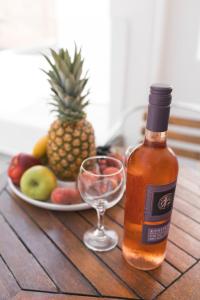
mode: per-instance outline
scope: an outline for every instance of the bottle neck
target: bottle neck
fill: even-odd
[[[144,145],[146,145],[152,147],[166,147],[167,133],[167,131],[161,132],[154,132],[147,129],[145,129],[145,134]]]

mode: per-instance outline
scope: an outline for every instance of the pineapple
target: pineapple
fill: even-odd
[[[80,166],[83,160],[88,157],[96,154],[95,139],[93,127],[87,120],[84,110],[89,103],[86,98],[90,92],[83,93],[88,80],[85,75],[83,79],[82,74],[83,61],[81,54],[81,50],[77,51],[76,45],[73,58],[70,57],[68,50],[61,49],[57,52],[51,49],[50,49],[52,58],[50,59],[45,54],[44,56],[51,68],[48,72],[44,71],[47,75],[53,93],[51,102],[49,103],[54,107],[53,111],[57,113],[57,118],[50,127],[48,134],[47,153],[49,165],[59,179],[68,181],[69,180],[75,180],[78,174]]]

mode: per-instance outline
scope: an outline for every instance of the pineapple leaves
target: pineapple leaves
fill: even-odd
[[[87,97],[89,95],[90,91],[89,90],[86,94],[80,97],[80,101],[81,101]]]
[[[49,80],[55,81],[54,82],[55,84],[59,84],[59,82],[54,72],[50,70],[49,72],[44,71],[46,70],[41,69],[41,71],[45,73],[49,78]]]
[[[83,91],[88,81],[87,77],[86,79],[79,80],[78,84],[77,85],[74,90],[74,95],[80,95]]]
[[[89,101],[85,100],[89,93],[89,91],[82,95],[86,86],[88,81],[87,74],[82,78],[82,75],[84,60],[82,57],[81,48],[77,49],[76,43],[75,46],[73,58],[71,58],[69,53],[67,49],[62,48],[58,51],[51,49],[50,50],[53,61],[47,56],[43,55],[46,60],[51,67],[50,71],[42,70],[48,77],[48,82],[50,83],[51,89],[53,93],[51,102],[49,104],[53,107],[52,111],[56,111],[60,119],[69,121],[74,122],[81,119],[85,116],[84,109],[89,103]]]
[[[82,61],[81,61],[79,66],[75,72],[75,76],[74,74],[76,80],[80,80],[80,78],[82,74],[82,68],[84,61],[83,59]]]
[[[59,74],[55,66],[56,65],[53,65],[50,59],[44,54],[43,55],[44,59],[45,58],[52,68],[57,76],[58,80],[59,78]]]
[[[57,52],[52,49],[50,49],[51,54],[54,60],[57,67],[58,68],[59,68],[60,58],[59,54],[55,53]]]
[[[81,105],[82,109],[86,107],[89,103],[89,101],[86,101],[85,103]]]
[[[81,50],[80,48],[79,53],[75,52],[78,50],[75,50],[74,60],[72,66],[72,71],[76,80],[79,80],[81,76],[82,72],[82,68],[84,60],[81,60]]]
[[[62,47],[59,51],[59,54],[62,59],[65,59],[65,52],[63,48]]]
[[[69,69],[71,70],[71,58],[67,49],[64,51],[64,59],[66,63],[67,64]]]

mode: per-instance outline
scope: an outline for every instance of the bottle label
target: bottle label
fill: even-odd
[[[169,219],[168,221],[162,224],[156,225],[149,225],[145,224],[143,225],[142,236],[142,242],[145,243],[157,243],[163,241],[167,236],[169,231],[170,221]]]
[[[148,185],[147,188],[145,204],[144,213],[144,222],[153,222],[164,221],[164,223],[155,225],[151,224],[143,224],[142,235],[142,243],[156,243],[160,242],[166,238],[168,234],[169,230],[171,213],[172,213],[173,203],[176,185],[176,181],[166,185],[155,186],[157,185]]]
[[[144,221],[151,222],[155,222],[160,221],[169,220],[172,210],[175,191],[176,185],[176,181],[166,185],[155,186],[157,185],[148,185],[147,188],[145,204],[144,213]]]

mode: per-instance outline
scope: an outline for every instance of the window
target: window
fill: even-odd
[[[37,0],[31,1],[23,0],[14,2],[10,0],[6,1],[0,1],[2,22],[0,28],[1,38],[0,67],[0,79],[3,83],[1,87],[0,96],[1,107],[0,114],[0,134],[3,138],[1,147],[15,151],[30,151],[30,149],[40,133],[46,132],[53,117],[49,114],[50,108],[46,105],[50,96],[50,89],[45,75],[39,69],[48,67],[40,53],[46,52],[48,47],[66,47],[72,50],[75,42],[82,47],[83,54],[85,58],[85,71],[89,69],[89,74],[90,80],[87,87],[92,91],[89,97],[91,105],[88,109],[88,116],[94,125],[99,143],[105,134],[106,129],[108,125],[108,119],[110,95],[110,33],[111,23],[109,15],[109,0],[102,0],[95,3],[91,0],[42,0],[44,1]],[[6,129],[9,133],[7,136],[3,135]],[[22,133],[17,137],[17,132]]]

